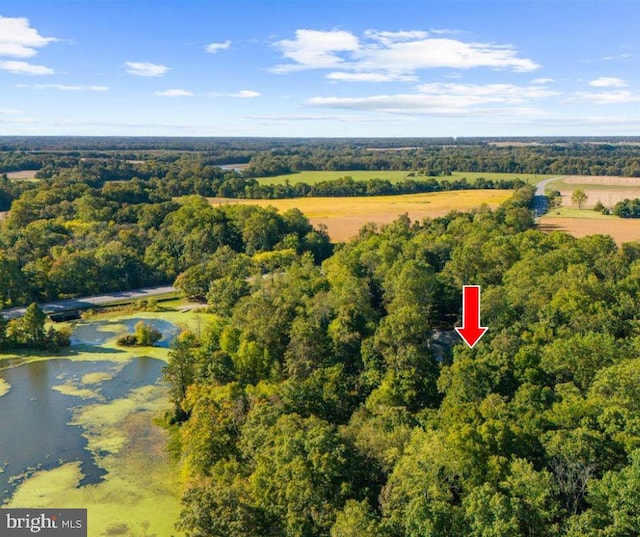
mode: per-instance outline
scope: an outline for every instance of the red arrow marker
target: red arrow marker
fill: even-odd
[[[487,330],[489,328],[480,326],[480,285],[463,285],[463,291],[462,314],[462,327],[455,327],[455,329],[469,347],[473,348]]]

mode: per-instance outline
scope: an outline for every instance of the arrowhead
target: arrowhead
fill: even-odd
[[[485,327],[454,327],[460,336],[470,348],[473,348],[485,333],[489,329]]]

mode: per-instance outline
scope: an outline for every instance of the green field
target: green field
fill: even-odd
[[[349,176],[356,180],[364,181],[372,179],[385,179],[394,183],[407,179],[424,180],[430,177],[416,175],[412,177],[408,177],[409,171],[373,171],[351,170],[349,171],[306,171],[264,178],[258,178],[259,183],[267,185],[284,184],[287,180],[292,184],[303,182],[309,184],[314,184],[324,181],[330,181]],[[446,180],[450,181],[459,180],[466,177],[470,184],[480,177],[497,180],[501,179],[506,180],[518,178],[533,185],[542,180],[553,176],[547,175],[496,173],[470,172],[455,172],[451,175],[434,177],[437,180]]]
[[[560,208],[552,209],[544,216],[551,218],[570,218],[587,219],[616,220],[621,221],[619,217],[611,215],[604,215],[599,211],[595,211],[589,208],[580,209],[568,207],[562,207]]]
[[[547,185],[546,191],[556,190],[565,191],[572,191],[577,189],[588,190],[619,191],[632,190],[636,190],[640,189],[640,185],[637,178],[617,178],[613,177],[596,182],[592,177],[581,175],[575,175],[573,176],[567,176],[559,177]],[[615,180],[619,180],[617,185]],[[568,178],[572,181],[567,181]]]

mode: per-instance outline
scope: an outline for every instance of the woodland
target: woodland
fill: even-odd
[[[221,300],[219,278],[211,280],[209,304],[220,318],[199,337],[184,332],[175,343],[165,372],[174,405],[172,446],[186,484],[179,527],[192,536],[471,536],[627,536],[640,531],[637,509],[640,487],[639,323],[640,243],[629,243],[620,248],[606,235],[576,239],[561,233],[544,234],[534,229],[528,208],[532,192],[525,187],[500,209],[458,213],[416,224],[403,218],[381,229],[367,228],[318,266],[308,253],[298,257],[284,270],[249,283],[241,274],[223,289],[246,287],[231,300]],[[460,287],[469,281],[483,286],[482,320],[490,330],[472,351],[460,342],[444,353],[435,352],[434,335],[449,330],[459,314]]]
[[[517,184],[512,197],[496,210],[484,207],[417,222],[402,216],[387,226],[366,225],[352,242],[334,244],[300,212],[236,205],[211,206],[205,197],[225,186],[257,180],[251,176],[218,168],[212,160],[232,154],[267,176],[283,162],[291,167],[296,156],[336,169],[337,163],[393,166],[400,159],[438,183],[449,170],[475,170],[468,159],[478,159],[477,172],[560,173],[557,169],[633,175],[640,160],[634,148],[620,144],[551,143],[543,145],[497,147],[478,140],[450,147],[446,140],[431,145],[405,140],[389,143],[391,151],[369,151],[374,141],[355,143],[252,141],[185,151],[186,141],[155,140],[134,148],[116,140],[89,139],[61,148],[48,139],[4,140],[0,171],[38,166],[38,182],[1,180],[0,189],[12,208],[0,225],[0,307],[173,282],[183,294],[204,304],[216,319],[197,334],[186,330],[174,340],[164,372],[172,407],[163,420],[172,437],[169,446],[184,487],[179,527],[189,537],[406,537],[633,536],[640,528],[640,242],[619,245],[603,234],[577,239],[561,232],[543,233],[536,229],[531,210],[534,188]],[[489,330],[472,350],[460,341],[443,347],[438,342],[460,324],[461,288],[468,283],[482,287],[482,322]]]

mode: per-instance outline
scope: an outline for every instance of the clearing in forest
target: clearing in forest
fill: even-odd
[[[35,176],[39,170],[19,170],[21,171],[8,172],[7,177],[12,180],[19,180],[26,181],[35,180]]]

